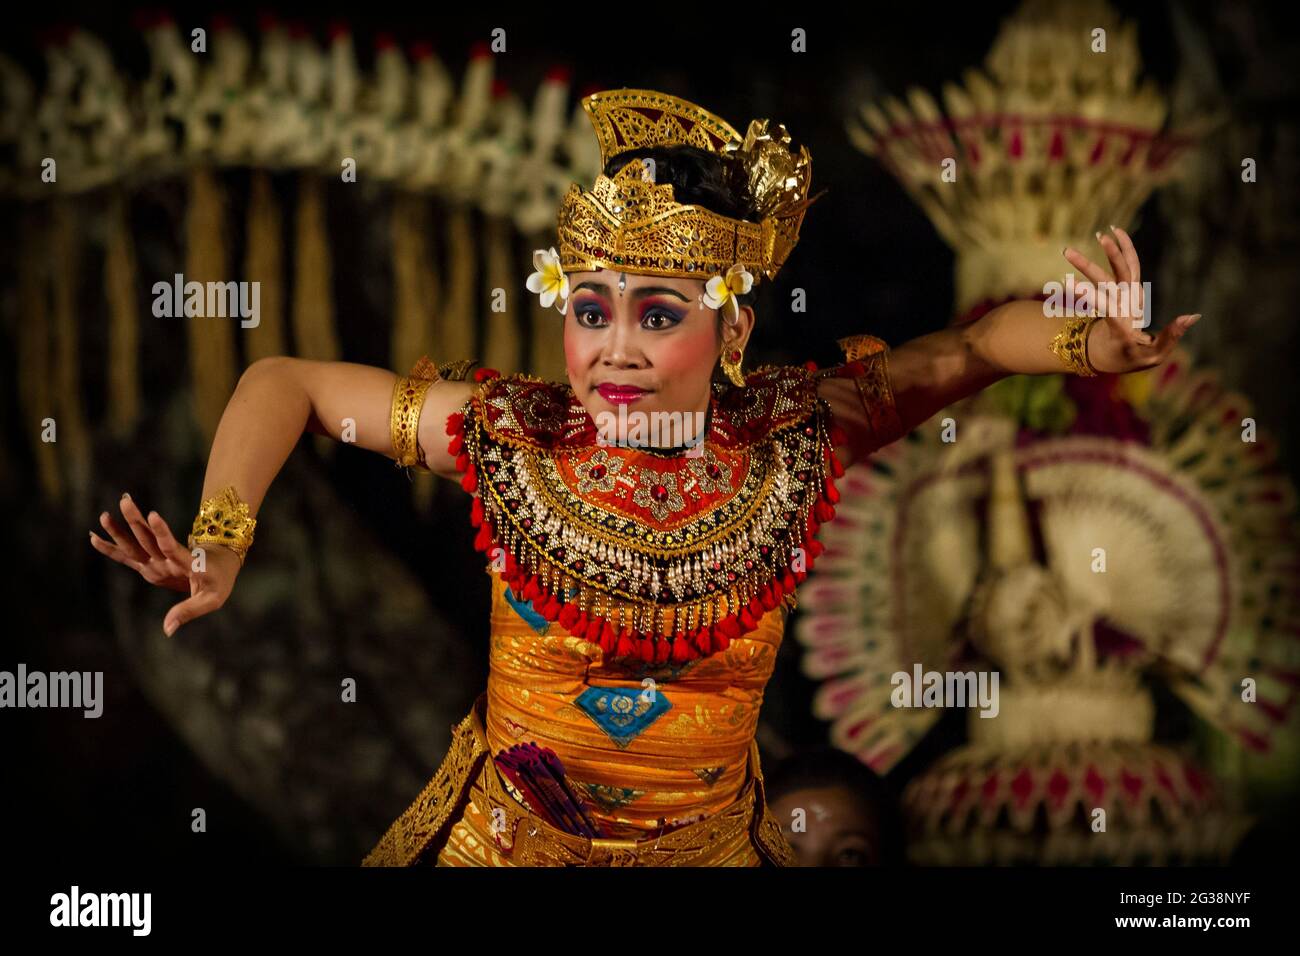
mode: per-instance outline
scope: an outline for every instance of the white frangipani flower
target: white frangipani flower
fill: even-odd
[[[724,316],[731,324],[738,320],[739,306],[737,296],[748,293],[753,285],[753,277],[742,264],[737,263],[730,267],[725,276],[713,276],[706,284],[702,299],[707,308],[724,309]]]
[[[562,314],[566,311],[569,294],[569,279],[562,269],[559,255],[553,246],[548,250],[540,249],[534,250],[533,261],[536,271],[529,275],[526,284],[527,289],[531,292],[540,294],[540,302],[543,308],[549,308],[553,303]]]

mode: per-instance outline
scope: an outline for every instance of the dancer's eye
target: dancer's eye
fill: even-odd
[[[664,330],[679,324],[682,320],[681,316],[665,308],[656,308],[647,311],[642,317],[642,322],[645,327],[652,330]]]
[[[581,326],[592,328],[603,325],[606,319],[603,311],[596,303],[579,303],[574,306],[576,319]]]

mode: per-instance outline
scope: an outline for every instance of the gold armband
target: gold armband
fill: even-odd
[[[477,359],[463,359],[435,365],[426,355],[420,358],[407,376],[398,378],[394,388],[390,420],[390,428],[396,467],[409,467],[415,464],[429,471],[424,451],[418,441],[418,425],[428,388],[436,381],[461,381],[467,379],[473,366],[479,363]]]
[[[217,494],[203,501],[195,518],[189,538],[190,550],[199,545],[217,544],[236,552],[242,567],[247,552],[253,543],[256,519],[250,516],[249,507],[239,496],[233,486],[228,486]]]
[[[846,362],[860,362],[864,368],[863,373],[853,378],[878,447],[891,443],[903,435],[903,427],[896,407],[888,365],[889,349],[884,341],[872,335],[855,335],[836,341],[844,352]]]
[[[1071,373],[1091,378],[1099,374],[1090,361],[1087,350],[1088,338],[1093,325],[1101,317],[1075,316],[1068,319],[1062,328],[1054,337],[1049,347]]]
[[[408,376],[398,377],[394,388],[390,419],[390,430],[396,466],[401,467],[419,466],[428,469],[424,451],[418,440],[418,425],[424,402],[429,387],[440,378],[439,371],[425,356],[421,358]]]

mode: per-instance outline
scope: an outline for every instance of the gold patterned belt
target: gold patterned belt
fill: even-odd
[[[644,839],[587,838],[561,830],[527,809],[506,790],[490,757],[484,725],[487,697],[485,692],[454,730],[452,745],[437,774],[407,811],[390,828],[362,864],[368,866],[413,865],[430,846],[440,844],[445,831],[455,822],[455,811],[470,799],[487,820],[493,821],[500,850],[519,866],[711,866],[736,853],[738,846],[751,840],[765,863],[776,866],[793,866],[793,854],[766,802],[756,741],[750,742],[748,779],[736,799],[722,810],[696,822]]]

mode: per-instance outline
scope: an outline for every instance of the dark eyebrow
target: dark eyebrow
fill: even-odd
[[[657,287],[651,286],[634,289],[633,298],[643,298],[651,295],[666,294],[674,296],[685,302],[691,301],[684,294],[677,290],[669,287]],[[586,288],[609,297],[611,288],[605,284],[592,281],[587,281],[576,285],[575,291]]]

